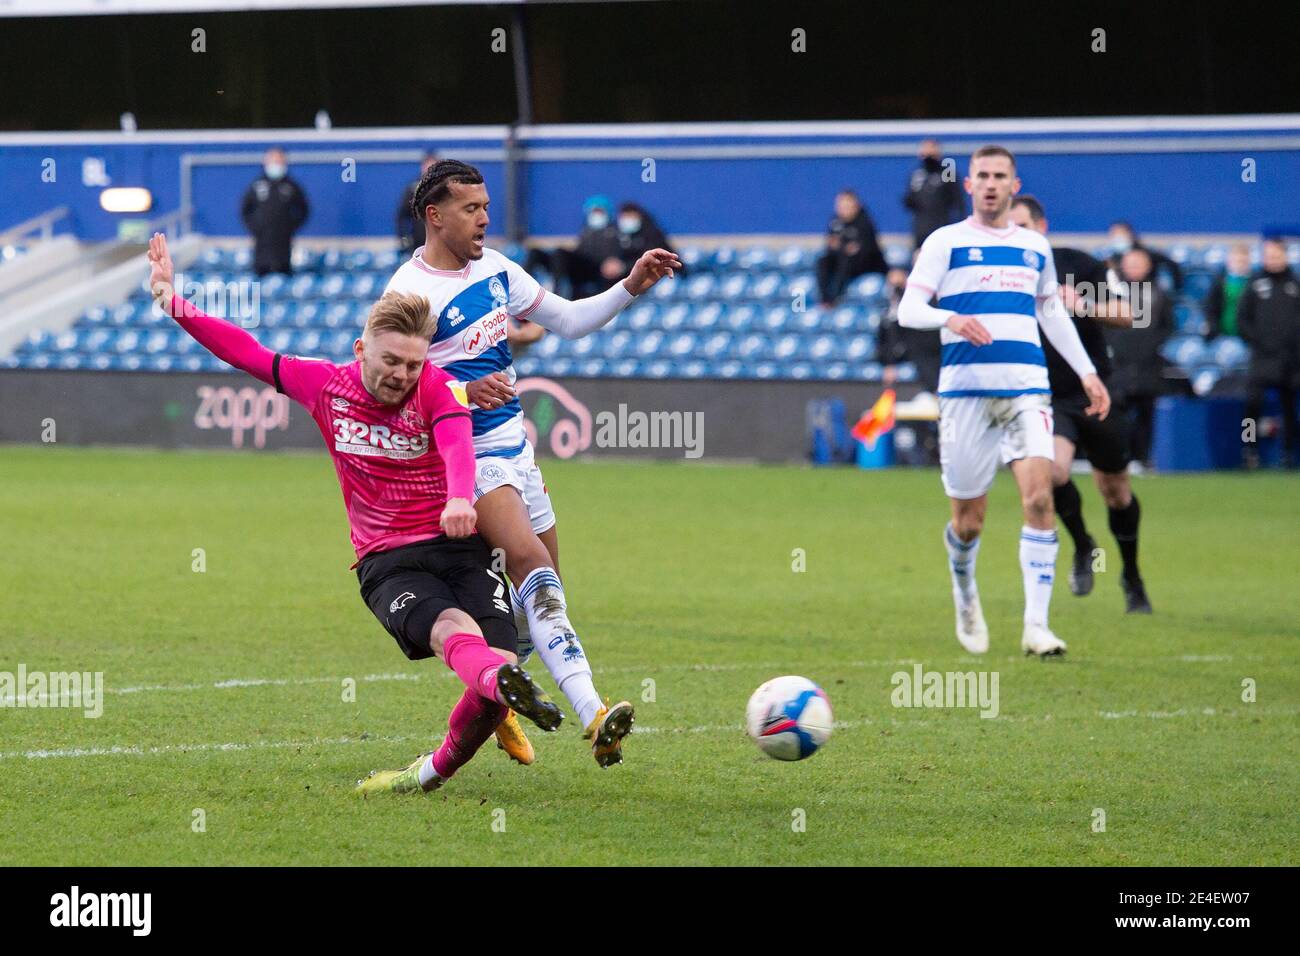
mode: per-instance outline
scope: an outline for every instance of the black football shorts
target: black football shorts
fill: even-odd
[[[356,568],[362,598],[409,659],[416,660],[431,657],[430,638],[433,625],[443,610],[460,608],[477,622],[489,646],[514,653],[517,646],[517,633],[504,573],[491,570],[491,554],[483,538],[478,534],[459,539],[440,537],[366,555]]]
[[[1113,404],[1104,422],[1084,413],[1085,404],[1068,402],[1052,404],[1055,434],[1072,442],[1076,448],[1076,456],[1086,458],[1096,470],[1107,473],[1120,473],[1126,470],[1130,461],[1130,431],[1124,406]]]

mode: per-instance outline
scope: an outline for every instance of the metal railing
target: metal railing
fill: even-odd
[[[70,209],[65,206],[60,206],[42,213],[0,233],[0,246],[15,244],[27,238],[30,234],[39,232],[39,239],[47,240],[53,237],[55,224],[69,215]]]

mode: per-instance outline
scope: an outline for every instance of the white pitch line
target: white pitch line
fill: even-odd
[[[26,759],[30,760],[111,756],[153,756],[170,753],[225,752],[322,746],[343,746],[373,743],[402,743],[440,741],[441,735],[417,735],[323,738],[303,740],[172,744],[154,746],[128,745],[99,746],[0,752],[0,760]],[[1237,717],[1237,711],[1205,708],[1199,710],[1096,712],[1096,716],[1106,719],[1173,719],[1185,717]],[[636,726],[634,735],[724,733],[744,734],[744,727],[739,723],[718,725],[703,725],[687,727],[667,727]],[[925,718],[875,720],[864,718],[859,720],[837,721],[833,724],[835,730],[854,730],[878,724],[900,727],[927,727],[936,722]],[[993,723],[1029,723],[1056,720],[1052,714],[1037,715],[1001,715],[992,719]],[[1300,715],[1300,709],[1274,711],[1259,711],[1261,715],[1271,717]],[[979,719],[975,708],[970,708],[974,718]]]
[[[351,675],[330,677],[284,678],[233,678],[204,683],[138,685],[103,689],[103,694],[122,695],[157,693],[177,693],[203,691],[329,684],[339,684]],[[758,670],[763,671],[777,671],[790,668],[788,663],[701,663],[640,665],[593,668],[594,675],[634,673],[650,676],[663,671],[684,671],[704,673]],[[369,674],[355,679],[362,683],[394,681],[420,682],[431,676],[443,679],[455,679],[456,675],[448,669],[442,669],[430,675],[400,672]],[[927,663],[917,658],[866,660],[835,662],[834,667],[858,669],[874,667],[908,666]],[[1222,663],[1233,661],[1232,655],[1184,655],[1176,660],[1185,663]],[[0,696],[0,707],[16,706],[16,695]],[[50,695],[33,694],[27,697],[28,701],[45,701]],[[989,664],[991,659],[964,658],[963,662]],[[1012,656],[1005,658],[1006,662],[1019,663],[1023,658]],[[1255,662],[1262,660],[1258,655],[1242,659]],[[529,666],[537,671],[539,662]]]

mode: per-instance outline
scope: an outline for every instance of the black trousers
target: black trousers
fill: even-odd
[[[1267,392],[1271,387],[1278,391],[1281,406],[1282,434],[1284,454],[1294,462],[1297,449],[1297,416],[1296,409],[1297,389],[1294,385],[1273,383],[1251,380],[1248,385],[1245,409],[1245,417],[1254,420],[1257,424],[1263,412]]]
[[[850,256],[838,251],[826,251],[817,261],[816,271],[820,301],[826,304],[832,304],[839,299],[850,282],[867,271],[867,258],[862,254]]]

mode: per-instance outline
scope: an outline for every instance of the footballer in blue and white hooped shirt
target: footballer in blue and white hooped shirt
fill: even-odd
[[[485,244],[490,199],[481,173],[466,163],[446,159],[435,162],[422,176],[412,199],[412,215],[425,223],[426,242],[393,276],[385,290],[426,295],[438,320],[427,358],[464,383],[471,408],[477,463],[475,497],[477,529],[492,549],[503,555],[520,628],[520,651],[524,656],[534,648],[559,687],[572,704],[592,744],[593,756],[602,767],[622,761],[621,742],[633,725],[633,707],[625,700],[607,708],[595,689],[590,666],[567,613],[567,604],[558,572],[558,538],[548,493],[525,433],[508,339],[510,319],[528,320],[564,338],[578,338],[604,327],[635,297],[683,267],[674,253],[661,249],[648,250],[625,278],[600,294],[573,302],[547,292],[520,267]],[[498,730],[498,740],[512,757],[530,763],[533,751],[511,714]],[[504,601],[506,581],[496,599]],[[501,568],[486,568],[485,573],[496,575]]]
[[[966,220],[937,229],[922,244],[897,312],[900,326],[940,330],[942,350],[939,387],[941,472],[945,491],[951,500],[952,520],[943,532],[952,578],[958,640],[967,651],[983,654],[989,644],[975,580],[975,565],[989,491],[1000,459],[1010,465],[1020,491],[1024,520],[1019,547],[1026,602],[1021,649],[1042,656],[1062,654],[1067,646],[1049,630],[1047,621],[1057,550],[1051,476],[1054,443],[1048,377],[1039,328],[1080,378],[1090,402],[1088,413],[1106,417],[1110,399],[1061,302],[1050,245],[1040,233],[1018,227],[1010,219],[1011,201],[1020,188],[1014,155],[1001,146],[987,146],[974,151],[964,183],[974,211]]]

